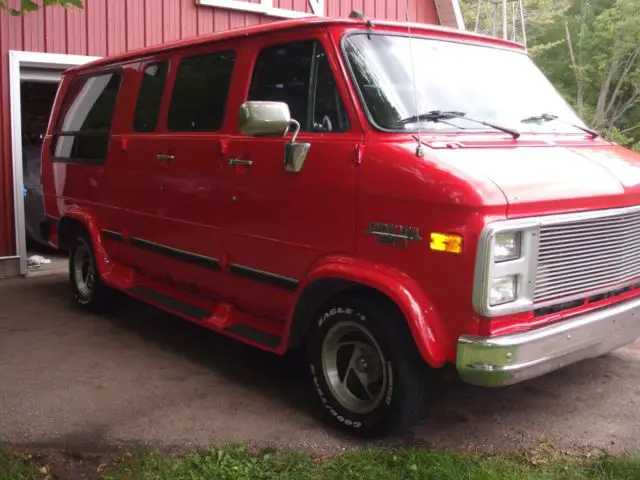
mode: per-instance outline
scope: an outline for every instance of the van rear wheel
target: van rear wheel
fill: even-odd
[[[429,369],[417,350],[403,318],[395,308],[391,308],[384,302],[358,298],[343,298],[323,310],[313,326],[308,343],[308,359],[313,383],[326,419],[333,425],[361,436],[374,437],[397,433],[417,423],[423,416],[426,410]]]
[[[113,298],[113,291],[102,282],[97,268],[94,251],[89,236],[80,234],[75,240],[69,251],[69,276],[73,294],[74,301],[78,304],[89,309],[96,311],[103,311],[112,304]]]

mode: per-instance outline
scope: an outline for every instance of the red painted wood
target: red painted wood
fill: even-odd
[[[229,30],[231,27],[231,16],[236,13],[227,10],[217,9],[216,8],[215,13],[213,27],[213,31],[217,32],[222,31]]]
[[[198,11],[196,8],[192,8],[192,0],[180,0],[181,23],[180,38],[188,38],[197,35],[198,23]]]
[[[240,28],[244,26],[246,22],[246,14],[242,12],[236,11],[231,11],[229,15],[229,27],[227,28],[233,29]],[[216,31],[219,31],[218,27],[216,25]]]
[[[85,5],[87,17],[87,27],[88,53],[98,56],[103,56],[107,55],[106,28],[106,8],[107,0],[93,0]]]
[[[65,12],[62,8],[46,7],[43,10],[45,21],[45,28],[46,34],[45,43],[47,52],[53,52],[66,51],[67,49],[66,43],[67,39],[64,33],[66,29],[66,17]]]
[[[111,55],[119,53],[127,50],[126,39],[127,32],[126,17],[126,0],[109,0],[107,7],[107,42],[108,54]]]
[[[338,16],[340,13],[340,0],[326,0],[325,3],[325,9],[327,16],[332,17]]]
[[[88,45],[87,36],[87,16],[86,11],[75,9],[68,9],[66,13],[66,21],[67,29],[66,33],[67,41],[67,52],[57,52],[60,53],[66,53],[78,55],[87,55],[87,49]]]
[[[4,160],[0,173],[0,187],[3,191],[0,197],[0,209],[6,204],[8,212],[0,211],[0,256],[15,254],[15,240],[13,210],[13,175],[11,166],[9,101],[8,56],[8,50],[23,50],[23,30],[22,19],[3,14],[0,17],[0,51],[1,55],[0,78],[0,111],[3,118],[0,127],[2,131],[0,138],[0,151]]]
[[[163,3],[158,0],[144,0],[145,6],[145,47],[162,43],[163,29]]]
[[[374,0],[364,0],[364,2],[363,13],[369,18],[376,18],[376,11],[375,7],[376,5],[376,1]]]
[[[439,23],[437,11],[434,1],[424,2],[419,0],[415,0],[421,5],[425,12],[421,18],[420,16],[420,21],[426,23]]]
[[[386,4],[386,11],[385,18],[390,19],[397,19],[397,0],[389,0]]]
[[[260,19],[263,15],[260,15],[251,13],[247,13],[245,16],[245,21],[243,26],[250,26],[257,25],[261,24]]]
[[[162,0],[162,5],[163,13],[162,17],[163,31],[163,42],[167,42],[179,39],[181,38],[181,25],[182,21],[181,16],[181,8],[180,0]]]
[[[406,21],[407,19],[407,0],[397,0],[397,12],[396,14],[398,19],[402,21]],[[413,20],[410,17],[409,20]]]
[[[0,155],[4,161],[0,162],[0,206],[4,206],[0,212],[0,257],[15,254],[14,240],[15,236],[13,224],[13,196],[11,163],[10,154],[9,109],[8,101],[0,101]],[[6,53],[9,49],[9,21],[16,21],[3,13],[0,17],[0,56],[2,61],[0,65],[0,98],[8,100],[8,59]]]
[[[210,8],[200,8],[197,10],[198,22],[198,29],[197,31],[198,35],[214,32],[214,18],[218,15],[218,11]],[[227,11],[222,13],[224,13],[228,15]]]
[[[44,37],[41,33],[45,27],[44,18],[44,10],[42,9],[29,15],[24,16],[23,21],[23,48],[27,51],[44,51],[45,47],[45,41]]]
[[[276,0],[274,3],[275,6],[279,8],[287,9],[291,9],[293,8],[294,0]]]
[[[125,14],[126,20],[126,46],[128,50],[144,47],[146,45],[145,40],[145,30],[146,32],[144,2],[141,0],[127,2]]]
[[[293,9],[297,11],[302,11],[311,13],[312,11],[309,4],[308,0],[293,0]]]

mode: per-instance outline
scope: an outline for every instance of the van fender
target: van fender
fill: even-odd
[[[58,228],[59,233],[65,229],[65,223],[70,222],[81,225],[89,235],[93,246],[96,264],[99,273],[102,279],[110,273],[112,265],[107,255],[101,240],[100,230],[97,225],[97,221],[92,213],[78,206],[74,205],[65,209],[63,216],[59,219]],[[61,243],[59,238],[59,244]]]
[[[432,303],[416,282],[405,273],[390,266],[344,255],[336,255],[324,258],[315,264],[300,283],[294,304],[288,319],[287,338],[283,345],[289,344],[293,323],[296,319],[299,302],[306,290],[320,280],[331,280],[342,281],[351,287],[364,286],[374,289],[388,297],[399,309],[405,318],[419,352],[430,366],[437,368],[445,364],[446,335]]]

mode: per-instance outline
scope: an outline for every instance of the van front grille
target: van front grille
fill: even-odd
[[[597,291],[604,291],[632,283],[640,278],[640,210],[634,210],[596,218],[558,223],[545,224],[541,225],[537,272],[534,295],[534,303],[539,303],[568,298]]]

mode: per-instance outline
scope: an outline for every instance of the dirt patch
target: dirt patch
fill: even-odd
[[[84,453],[47,449],[35,451],[23,448],[13,447],[8,450],[9,454],[27,465],[35,467],[42,480],[102,480],[103,472],[113,464],[118,457],[118,453]]]

